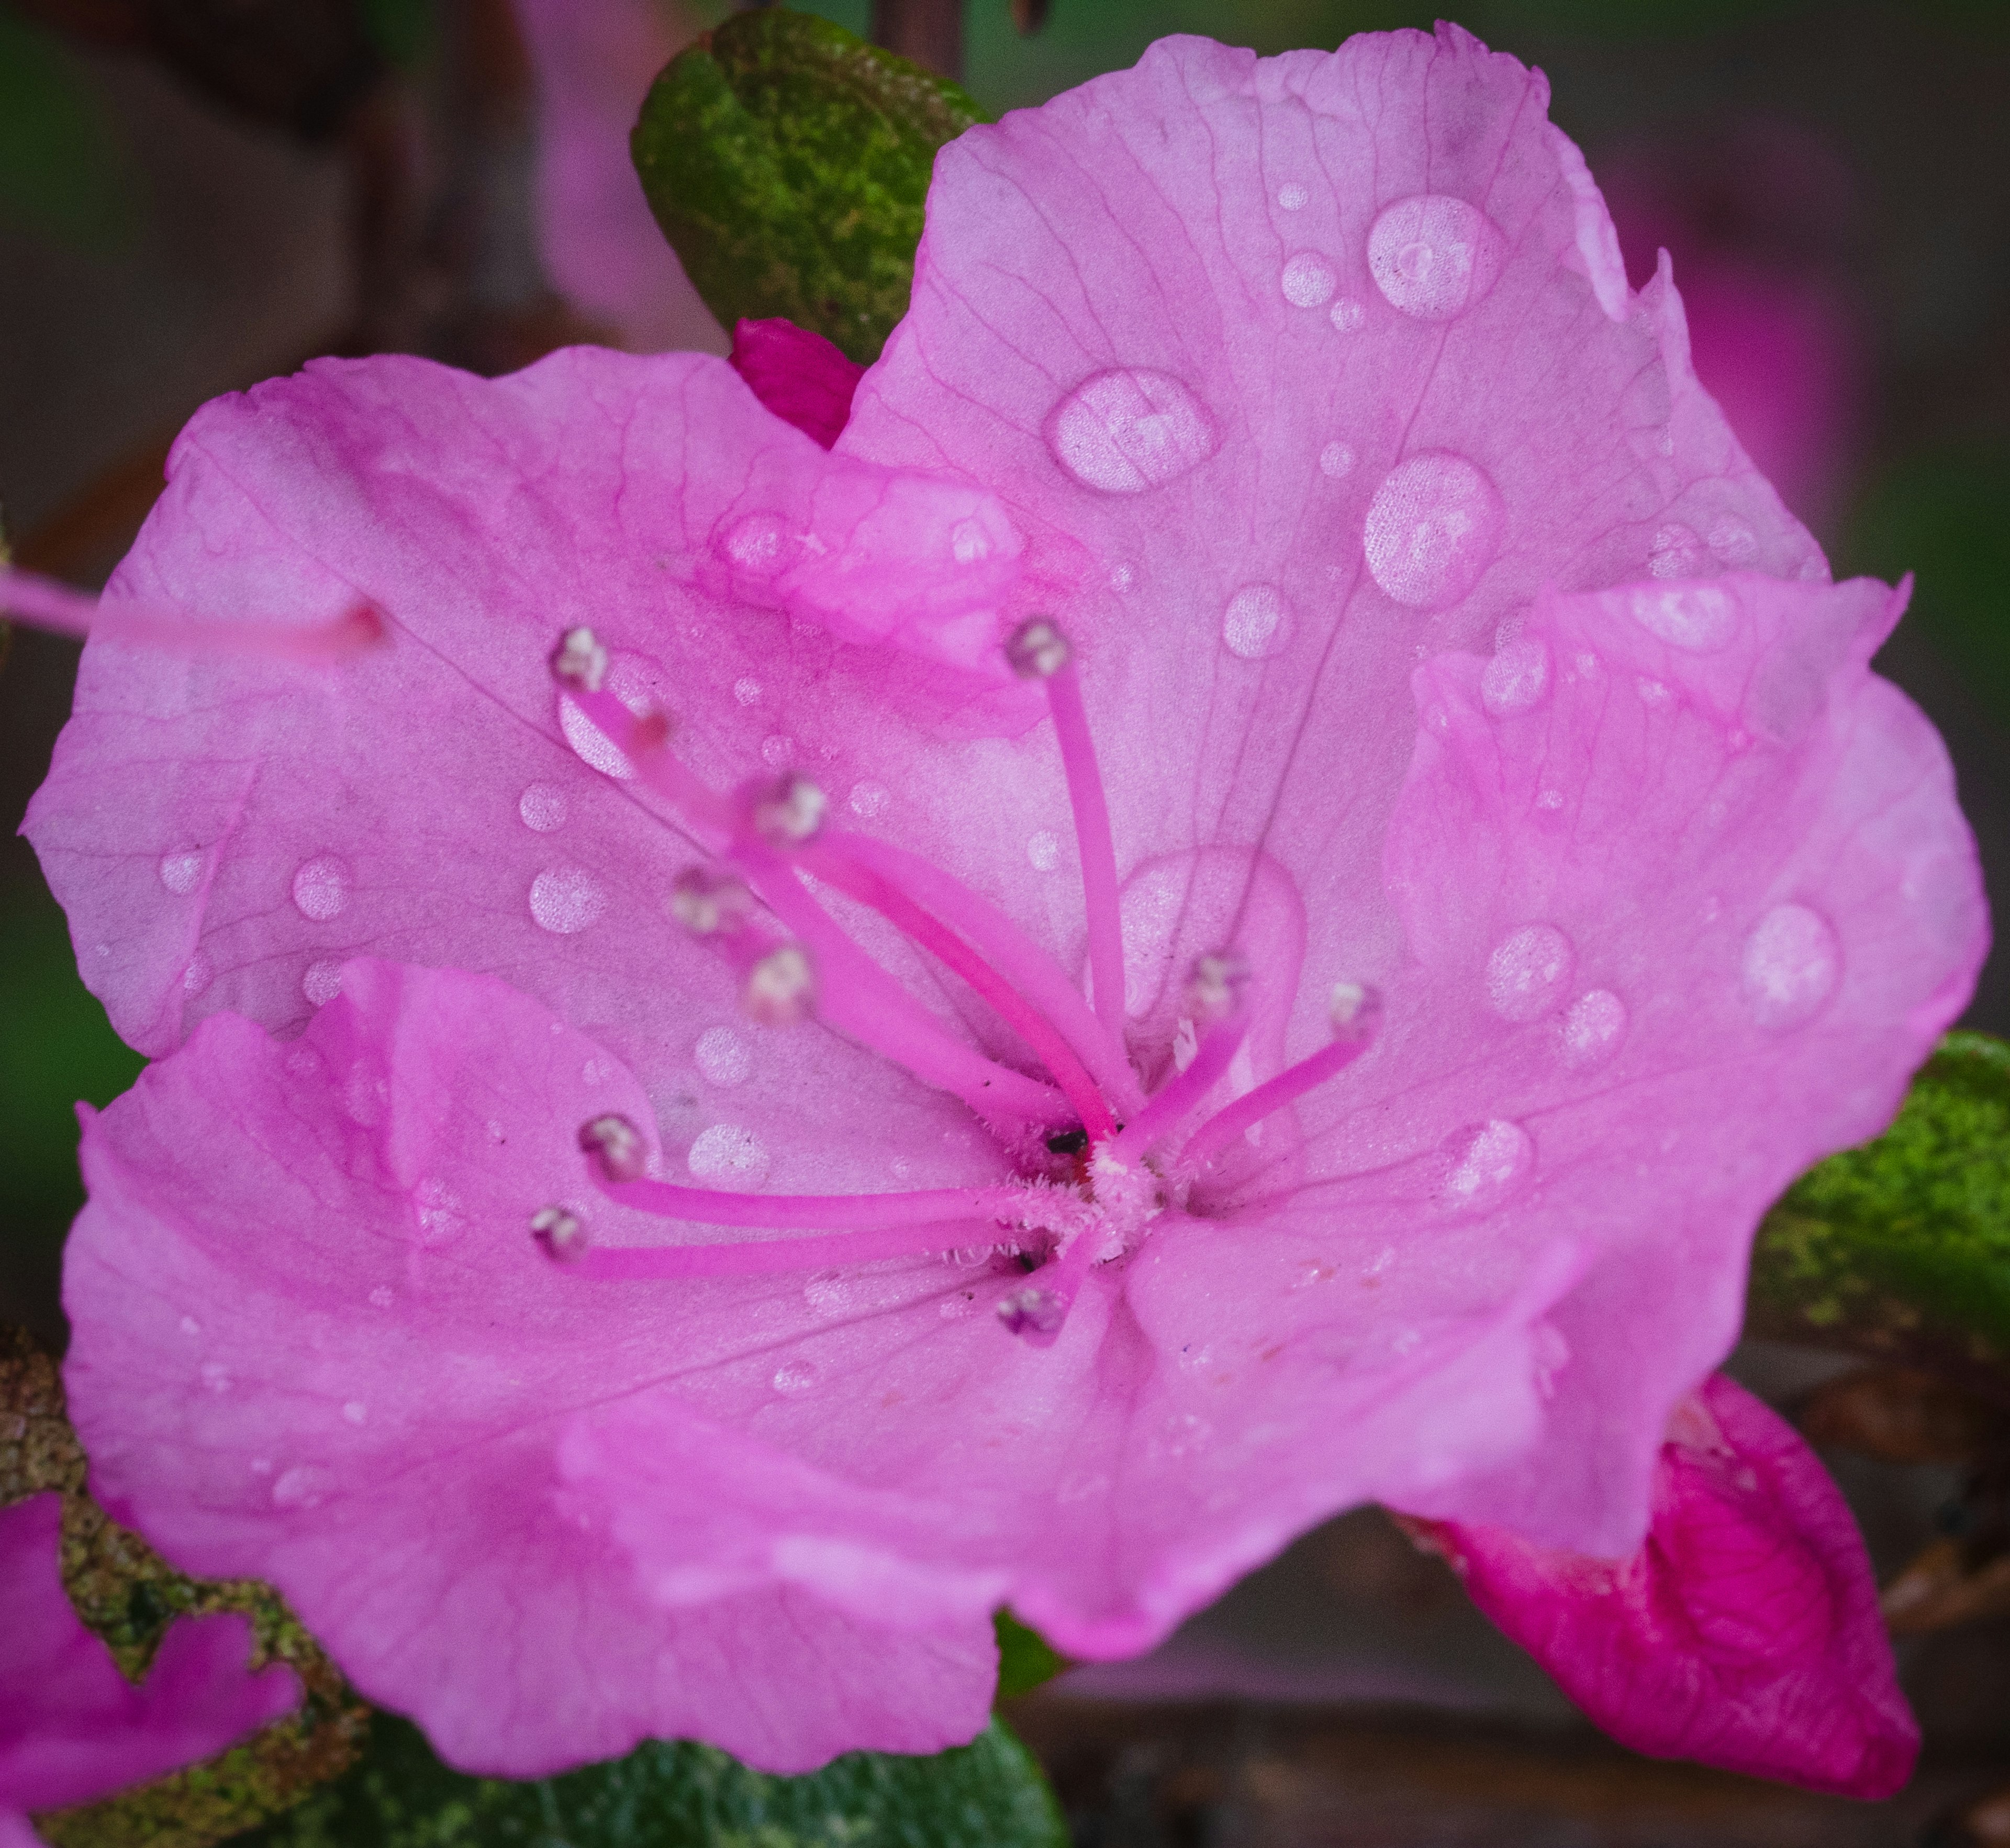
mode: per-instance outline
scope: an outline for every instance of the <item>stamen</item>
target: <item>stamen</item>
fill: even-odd
[[[570,1263],[587,1248],[585,1228],[578,1216],[566,1207],[553,1205],[542,1208],[531,1220],[531,1231],[548,1257],[557,1261]]]
[[[1248,1093],[1204,1122],[1180,1152],[1176,1165],[1186,1170],[1202,1168],[1255,1124],[1332,1078],[1358,1057],[1373,1042],[1380,1026],[1381,998],[1373,987],[1344,982],[1333,989],[1330,1010],[1336,1038],[1327,1046]]]
[[[1246,1035],[1249,1022],[1246,1014],[1239,1011],[1209,1027],[1190,1064],[1161,1088],[1106,1150],[1109,1159],[1127,1164],[1140,1160],[1196,1109],[1228,1068]]]
[[[821,828],[827,808],[827,798],[820,787],[806,777],[791,773],[756,794],[751,806],[755,830],[770,845],[783,851],[803,844],[814,838]]]
[[[835,1231],[972,1224],[1019,1225],[1039,1214],[1039,1196],[1029,1188],[995,1187],[936,1189],[909,1192],[822,1196],[766,1195],[717,1191],[641,1178],[620,1178],[604,1169],[598,1178],[603,1191],[619,1203],[653,1217],[708,1225]],[[949,1243],[970,1243],[967,1238]]]
[[[609,664],[608,652],[590,627],[581,626],[566,631],[549,657],[551,672],[559,684],[577,691],[598,694],[602,689]]]
[[[996,1315],[1009,1332],[1031,1338],[1050,1337],[1057,1334],[1065,1320],[1068,1304],[1051,1289],[1039,1285],[1028,1285],[1002,1298],[996,1305]]]
[[[1186,996],[1190,1017],[1202,1022],[1220,1022],[1241,1011],[1248,980],[1248,968],[1244,959],[1233,951],[1206,954],[1197,959],[1188,986]]]
[[[799,1238],[637,1247],[588,1248],[563,1262],[567,1274],[595,1281],[674,1280],[765,1275],[950,1252],[971,1242],[966,1225],[951,1223],[922,1227],[883,1227]]]
[[[964,979],[1021,1037],[1056,1080],[1092,1138],[1099,1141],[1114,1133],[1116,1126],[1108,1104],[1067,1039],[996,971],[943,923],[922,909],[896,887],[851,854],[849,839],[824,841],[801,858],[806,869],[873,908]]]
[[[1095,1011],[1107,1032],[1120,1040],[1124,1015],[1124,961],[1113,846],[1106,801],[1069,642],[1050,620],[1036,617],[1020,626],[1007,643],[1006,652],[1014,670],[1024,677],[1044,679],[1069,790],[1082,872]]]
[[[741,881],[702,867],[692,867],[679,874],[665,905],[672,918],[695,936],[731,935],[743,927],[754,909],[754,897]]]
[[[577,1138],[581,1150],[595,1159],[601,1172],[612,1181],[629,1182],[638,1181],[646,1171],[647,1148],[638,1130],[627,1118],[611,1114],[595,1118],[581,1126]]]
[[[743,1007],[758,1025],[778,1029],[796,1025],[810,1017],[815,1008],[817,986],[814,968],[808,956],[797,944],[783,944],[756,961],[749,972],[742,990]]]
[[[0,612],[44,631],[81,639],[92,635],[183,654],[211,654],[311,666],[339,664],[387,640],[389,630],[379,611],[362,602],[329,621],[304,624],[198,618],[172,604],[123,596],[94,598],[38,574],[0,565]]]

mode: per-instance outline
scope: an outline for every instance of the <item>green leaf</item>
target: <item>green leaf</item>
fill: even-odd
[[[519,1783],[470,1777],[445,1768],[408,1722],[379,1714],[363,1762],[282,1819],[240,1839],[241,1848],[1065,1848],[1067,1836],[1051,1792],[1025,1748],[996,1720],[972,1744],[928,1758],[852,1753],[811,1776],[777,1779],[753,1772],[710,1746],[649,1743],[622,1759],[542,1781]]]
[[[1067,1659],[1058,1654],[1045,1639],[1002,1608],[995,1613],[994,1621],[1000,1661],[996,1699],[1009,1700],[1044,1684],[1069,1665]]]
[[[783,316],[825,335],[857,362],[871,363],[907,307],[936,150],[985,116],[961,88],[864,41],[830,21],[774,7],[739,12],[682,52],[661,73],[645,103],[630,144],[635,164],[656,218],[706,304],[729,329],[737,318]]]
[[[1753,1253],[1747,1333],[1834,1346],[1914,1362],[1964,1379],[1999,1399],[2010,1395],[2010,1046],[1980,1034],[1951,1033],[1919,1072],[1893,1127],[1877,1139],[1824,1161],[1795,1185],[1762,1223]]]

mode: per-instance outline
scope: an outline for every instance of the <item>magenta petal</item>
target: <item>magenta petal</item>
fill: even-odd
[[[1920,1735],[1899,1690],[1869,1562],[1850,1510],[1819,1461],[1783,1420],[1721,1375],[1678,1408],[1656,1472],[1653,1523],[1643,1548],[1616,1562],[1536,1548],[1500,1528],[1447,1525],[1432,1530],[1483,1612],[1539,1661],[1589,1717],[1628,1747],[1870,1800],[1891,1796],[1910,1778]]]
[[[849,416],[854,395],[865,369],[849,359],[831,341],[782,317],[761,320],[741,319],[733,329],[731,364],[765,407],[828,449],[834,444]]]
[[[136,1686],[125,1679],[105,1645],[80,1622],[62,1586],[59,1569],[61,1498],[48,1493],[0,1510],[0,1840],[8,1825],[6,1812],[56,1809],[87,1802],[211,1756],[292,1710],[302,1697],[293,1671],[277,1664],[253,1674],[245,1666],[251,1635],[248,1620],[233,1613],[177,1620],[169,1626],[144,1683]]]

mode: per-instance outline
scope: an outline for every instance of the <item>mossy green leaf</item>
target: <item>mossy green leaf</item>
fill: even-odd
[[[623,1759],[531,1783],[471,1778],[444,1767],[408,1722],[379,1714],[362,1762],[286,1817],[242,1839],[241,1848],[1065,1848],[1067,1836],[1050,1789],[1025,1748],[996,1720],[971,1744],[926,1758],[853,1753],[808,1777],[774,1778],[751,1771],[716,1748],[689,1743],[647,1744]]]
[[[1000,1655],[1000,1669],[996,1698],[1007,1701],[1042,1685],[1070,1665],[1067,1658],[1060,1655],[1044,1638],[1001,1608],[995,1615],[994,1620]]]
[[[2010,1045],[1983,1035],[1951,1033],[1918,1074],[1897,1119],[1882,1137],[1822,1162],[1794,1185],[1762,1222],[1753,1255],[1747,1329],[1751,1334],[1841,1347],[1935,1367],[1999,1398],[2010,1397]]]
[[[985,116],[963,90],[822,19],[773,7],[738,12],[679,55],[661,73],[645,103],[630,143],[635,164],[655,216],[698,292],[721,322],[783,315],[829,338],[855,361],[870,364],[907,306],[928,187],[937,148]]]

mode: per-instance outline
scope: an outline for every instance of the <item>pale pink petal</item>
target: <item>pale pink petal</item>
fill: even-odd
[[[302,1693],[293,1671],[276,1663],[254,1675],[245,1665],[251,1637],[248,1620],[233,1613],[177,1620],[169,1627],[145,1679],[137,1686],[125,1679],[104,1644],[85,1627],[72,1607],[59,1576],[61,1498],[47,1493],[0,1510],[0,1628],[7,1640],[0,1654],[0,1841],[6,1840],[7,1812],[51,1810],[90,1802],[214,1755],[294,1708]]]
[[[649,210],[630,155],[630,135],[642,102],[657,74],[702,22],[684,13],[677,0],[517,0],[517,9],[537,76],[538,158],[536,198],[540,252],[551,281],[583,311],[619,330],[621,344],[637,352],[684,349],[723,353],[726,338],[689,281]]]
[[[856,387],[865,371],[825,337],[783,318],[739,321],[733,329],[731,364],[765,407],[829,450],[843,429]]]
[[[1872,1800],[1892,1796],[1909,1779],[1920,1746],[1918,1729],[1900,1692],[1869,1562],[1848,1507],[1824,1468],[1789,1426],[1730,1381],[1717,1375],[1678,1407],[1655,1474],[1653,1519],[1645,1545],[1629,1558],[1608,1561],[1543,1549],[1496,1526],[1437,1526],[1426,1533],[1454,1562],[1479,1608],[1533,1655],[1589,1717],[1631,1748]]]

